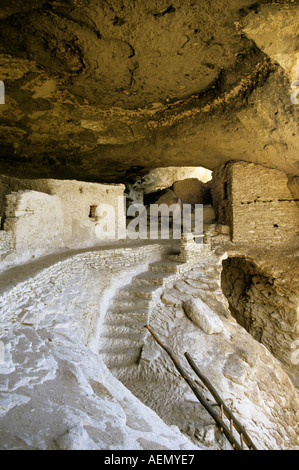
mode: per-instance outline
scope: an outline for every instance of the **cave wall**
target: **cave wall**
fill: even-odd
[[[298,106],[291,101],[293,76],[298,80],[297,56],[298,2],[283,0],[277,2],[246,0],[199,2],[191,0],[141,0],[131,1],[67,0],[63,2],[39,0],[15,1],[2,0],[0,6],[0,57],[1,79],[5,85],[5,104],[0,106],[0,172],[11,177],[77,179],[96,182],[131,182],[131,176],[141,177],[154,168],[202,165],[212,170],[224,162],[241,159],[267,165],[298,176]],[[273,41],[273,32],[279,32]]]
[[[299,213],[295,197],[291,193],[288,186],[288,178],[286,174],[278,170],[268,168],[261,165],[239,161],[219,166],[213,173],[212,192],[216,215],[220,223],[231,225],[232,241],[236,243],[246,243],[262,246],[294,245],[298,243]]]
[[[298,362],[299,325],[297,316],[298,304],[298,297],[297,292],[277,285],[276,279],[262,270],[252,261],[242,256],[229,257],[223,261],[223,269],[221,277],[221,284],[223,292],[227,298],[231,312],[239,324],[245,328],[256,340],[265,345],[272,354],[281,361],[287,371],[298,386],[299,381]]]

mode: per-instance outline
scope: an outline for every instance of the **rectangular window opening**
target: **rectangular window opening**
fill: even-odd
[[[94,219],[96,219],[96,211],[98,206],[96,205],[91,205],[90,207],[89,218]]]

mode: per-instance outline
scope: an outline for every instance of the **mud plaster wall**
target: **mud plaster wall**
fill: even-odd
[[[258,246],[272,246],[294,244],[298,243],[299,212],[296,200],[289,190],[287,175],[283,172],[251,163],[237,162],[219,166],[213,173],[212,192],[216,215],[220,223],[228,224],[231,228],[232,241],[238,243],[253,243]]]
[[[57,249],[62,243],[63,225],[63,217],[61,205],[58,196],[53,196],[35,191],[13,192],[7,196],[7,206],[6,213],[5,230],[12,232],[14,243],[14,249],[18,252],[34,251],[40,248],[50,246]]]
[[[15,247],[23,248],[26,244],[30,249],[30,238],[32,242],[31,248],[39,248],[47,252],[47,248],[52,250],[56,247],[71,246],[88,246],[99,242],[95,230],[97,219],[95,212],[97,207],[101,204],[110,204],[114,210],[116,222],[125,220],[124,201],[123,202],[124,185],[106,185],[76,181],[44,179],[34,180],[23,180],[1,176],[0,181],[1,185],[0,196],[1,215],[4,222],[2,226],[5,231],[14,231]],[[30,230],[26,230],[26,223],[30,224]],[[48,225],[51,220],[52,228]]]

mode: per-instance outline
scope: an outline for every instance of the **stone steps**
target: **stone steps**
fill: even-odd
[[[170,273],[166,271],[148,271],[146,272],[141,274],[135,277],[133,281],[133,285],[142,286],[147,286],[145,285],[154,286],[164,286],[172,277],[172,273]]]
[[[139,298],[137,299],[132,296],[130,297],[120,297],[115,298],[113,302],[113,307],[116,309],[114,310],[133,309],[141,310],[144,309],[148,309],[151,307],[152,301],[151,299]]]
[[[107,366],[112,370],[115,369],[134,366],[138,363],[144,342],[144,338],[147,333],[145,326],[146,325],[155,300],[167,284],[178,279],[181,272],[189,268],[188,264],[180,261],[176,254],[165,256],[163,260],[157,261],[150,263],[147,271],[137,275],[132,280],[130,284],[120,289],[106,314],[103,326],[103,332],[101,336],[101,347],[99,352]]]
[[[148,309],[132,311],[132,309],[127,309],[127,310],[116,312],[113,311],[107,312],[104,323],[104,329],[107,326],[111,326],[115,325],[116,326],[120,325],[131,326],[129,325],[136,326],[142,326],[146,324],[148,319]]]
[[[144,285],[140,286],[132,285],[130,287],[126,289],[122,289],[118,291],[118,295],[119,299],[120,299],[124,298],[125,300],[134,299],[139,299],[152,300],[157,290],[157,286]]]
[[[181,263],[177,261],[165,260],[166,261],[155,262],[150,264],[149,266],[149,270],[151,271],[158,272],[162,272],[173,273],[173,274],[181,272],[185,267],[185,263]]]
[[[142,346],[140,346],[123,352],[112,350],[114,351],[102,351],[104,352],[99,351],[100,354],[107,367],[112,371],[119,369],[123,370],[126,366],[128,369],[137,364],[141,354]]]
[[[128,326],[126,325],[106,325],[104,331],[102,335],[102,340],[104,337],[106,341],[107,338],[112,339],[120,339],[127,338],[134,341],[144,337],[146,332],[144,325],[139,325],[133,324]]]
[[[137,275],[130,284],[120,289],[106,314],[103,326],[103,331],[101,337],[101,346],[99,352],[107,366],[113,370],[122,367],[131,367],[137,363],[140,356],[145,336],[147,332],[145,326],[147,323],[153,301],[167,282],[174,278],[177,273],[177,267],[183,264],[167,259],[165,260],[151,263],[149,267],[148,271]]]
[[[104,353],[105,354],[112,353],[125,354],[129,351],[133,350],[137,348],[141,348],[143,344],[143,337],[137,339],[133,339],[125,337],[120,337],[116,338],[102,338],[101,345],[99,351],[100,354]]]

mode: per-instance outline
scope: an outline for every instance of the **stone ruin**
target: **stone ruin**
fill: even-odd
[[[0,100],[0,450],[96,450],[114,453],[125,451],[169,451],[195,455],[201,450],[255,449],[260,450],[298,450],[299,376],[299,245],[298,104],[297,3],[288,1],[198,2],[88,1],[46,2],[31,0],[0,3],[0,81],[3,96]],[[171,229],[165,238],[159,229],[155,238],[150,238],[151,205],[164,205]],[[190,208],[191,227],[177,219],[181,237],[174,237],[173,205]],[[133,236],[128,230],[133,218],[127,209],[132,205],[137,208]],[[196,225],[196,208],[201,207],[201,226]]]
[[[132,437],[130,429],[136,419],[143,421],[134,448],[161,448],[156,436],[165,435],[163,448],[204,449],[227,449],[230,445],[207,416],[197,417],[195,400],[180,402],[181,393],[190,394],[183,381],[164,363],[165,359],[144,326],[149,324],[168,342],[179,357],[187,349],[225,396],[260,449],[296,448],[297,433],[295,423],[298,406],[297,390],[298,382],[298,299],[295,280],[297,243],[295,229],[298,225],[298,206],[288,187],[284,173],[276,171],[271,202],[265,200],[265,189],[272,173],[259,165],[236,162],[214,170],[211,183],[212,205],[199,198],[203,208],[202,233],[181,231],[181,239],[100,240],[95,237],[95,226],[99,219],[97,208],[103,201],[118,210],[117,216],[125,225],[125,209],[119,202],[125,195],[125,185],[105,185],[76,181],[30,180],[2,177],[1,281],[2,285],[2,375],[15,383],[13,390],[8,386],[2,397],[2,423],[8,434],[1,444],[3,448],[40,448],[26,417],[28,407],[34,406],[39,434],[43,429],[39,419],[53,427],[54,439],[45,433],[41,449],[105,448],[119,445],[119,432],[122,437],[122,447],[127,448]],[[39,389],[47,393],[55,386],[55,401],[64,400],[62,416],[54,426],[47,410],[38,404]],[[74,403],[77,394],[83,394],[86,410],[94,409],[94,416],[87,426],[78,425],[74,414],[66,416],[68,407],[82,408]],[[119,422],[115,437],[104,432],[110,421],[101,402],[109,399],[113,416],[135,414],[125,426]],[[252,207],[245,222],[246,210],[251,204],[244,204],[244,185],[238,186],[239,174],[247,171],[254,176],[249,183]],[[156,394],[163,396],[167,388],[173,404],[170,409]],[[67,385],[68,375],[74,379],[66,401],[62,392]],[[19,428],[15,421],[19,413],[24,413],[25,429]],[[54,417],[62,408],[50,400],[49,407]],[[87,369],[76,364],[78,354],[90,364]],[[29,443],[25,445],[15,444],[19,432]],[[75,378],[83,372],[85,385],[80,385]],[[272,225],[279,220],[279,236]],[[21,387],[25,373],[29,386]],[[152,408],[151,416],[145,411],[144,404]],[[267,423],[267,432],[258,429]],[[61,377],[57,370],[64,370],[65,378]],[[188,192],[185,187],[185,199],[188,204]],[[75,340],[77,351],[70,346]],[[252,245],[246,243],[247,233]],[[295,269],[288,274],[290,264]],[[113,377],[118,379],[116,390]],[[270,207],[278,208],[277,215]]]

